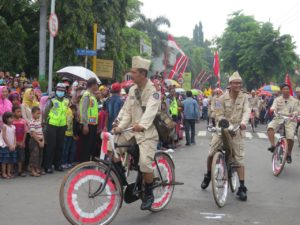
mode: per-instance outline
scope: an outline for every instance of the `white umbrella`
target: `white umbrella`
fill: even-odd
[[[177,93],[185,93],[185,90],[182,88],[176,88],[175,91]]]
[[[59,76],[68,78],[73,80],[77,79],[80,80],[84,80],[86,81],[91,78],[96,78],[97,81],[100,85],[101,83],[101,82],[97,75],[92,71],[84,67],[80,66],[69,66],[61,69],[56,72]]]

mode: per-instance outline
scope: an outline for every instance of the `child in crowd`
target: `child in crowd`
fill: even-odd
[[[29,164],[31,168],[31,176],[38,177],[45,174],[41,169],[42,158],[43,156],[44,138],[41,121],[40,118],[41,112],[39,108],[40,107],[34,106],[31,111],[32,113],[32,119],[29,123],[29,129],[31,138],[29,142],[30,157]]]
[[[26,134],[28,129],[26,120],[22,118],[21,106],[19,105],[15,106],[14,105],[12,109],[13,115],[13,125],[15,126],[16,130],[16,146],[18,165],[18,176],[24,177],[26,176],[23,170],[25,158],[25,144]]]
[[[78,136],[76,130],[77,130],[76,125],[76,116],[77,114],[75,105],[72,105],[68,108],[67,113],[67,128],[65,134],[64,144],[62,162],[62,166],[65,170],[72,167],[76,157],[76,142],[74,141],[78,140]]]
[[[12,171],[12,164],[15,164],[17,161],[16,143],[15,130],[15,126],[12,125],[13,120],[13,116],[11,112],[5,112],[3,115],[3,124],[4,122],[0,136],[0,161],[2,168],[2,177],[5,179],[9,179],[13,178]]]

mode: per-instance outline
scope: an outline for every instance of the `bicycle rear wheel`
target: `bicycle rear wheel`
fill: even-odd
[[[87,224],[91,225],[102,224],[102,225],[109,224],[117,214],[121,206],[123,198],[122,193],[122,188],[119,180],[115,172],[111,170],[109,175],[107,173],[109,169],[108,166],[100,162],[84,162],[86,163],[79,164],[66,174],[61,185],[60,192],[60,204],[64,215],[69,222],[73,225],[83,225]],[[90,196],[93,194],[104,184],[107,176],[108,176],[107,183],[103,191],[94,197]]]
[[[225,155],[220,152],[216,152],[213,157],[211,175],[212,175],[211,180],[212,178],[212,187],[214,199],[216,203],[220,208],[224,206],[226,202],[228,191],[228,177],[227,168],[225,160]]]
[[[167,206],[171,199],[174,191],[174,185],[170,185],[175,179],[175,168],[172,160],[169,155],[165,153],[159,152],[155,154],[155,156],[157,163],[153,162],[152,167],[153,165],[154,175],[154,181],[155,179],[154,185],[159,185],[153,189],[154,198],[154,202],[151,207],[150,211],[154,212],[158,212],[162,210]],[[162,180],[159,174],[159,173],[157,166],[159,168],[162,178]]]
[[[275,176],[279,176],[282,171],[283,171],[286,160],[287,154],[287,142],[285,138],[282,138],[277,144],[272,157],[272,167],[273,175]]]

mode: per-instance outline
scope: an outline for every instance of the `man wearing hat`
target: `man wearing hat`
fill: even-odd
[[[300,87],[296,87],[295,91],[298,102],[298,105],[300,111]],[[298,118],[297,122],[297,126],[296,131],[298,139],[299,147],[300,145],[300,129],[299,131],[300,122]]]
[[[244,135],[244,131],[248,122],[250,114],[250,110],[249,106],[248,97],[246,93],[241,90],[242,86],[242,79],[238,72],[234,72],[232,76],[229,78],[229,82],[230,86],[229,91],[224,94],[220,99],[220,115],[216,117],[217,123],[221,119],[225,119],[229,121],[230,125],[235,127],[240,125],[240,130],[232,137],[232,141],[234,154],[234,164],[238,166],[237,170],[240,184],[237,194],[242,201],[247,201],[247,189],[245,185],[244,176],[245,171],[244,162],[244,158],[245,152],[243,140]],[[207,161],[207,172],[201,185],[201,189],[206,189],[209,185],[211,178],[211,167],[213,155],[218,151],[222,145],[221,137],[217,134],[214,134],[211,143],[211,149]]]
[[[249,105],[250,109],[254,111],[255,117],[255,128],[257,125],[256,121],[259,117],[258,109],[259,105],[259,100],[257,96],[256,97],[256,93],[255,90],[252,90],[251,92],[251,96],[249,98]]]
[[[55,96],[49,100],[45,108],[44,115],[46,126],[46,133],[45,137],[47,145],[45,150],[45,154],[44,167],[46,173],[53,173],[52,168],[53,163],[56,171],[63,171],[61,164],[62,164],[62,156],[64,141],[65,130],[66,130],[67,119],[66,115],[69,103],[69,99],[65,98],[66,90],[66,86],[62,83],[58,83],[56,87]]]
[[[146,210],[150,209],[154,199],[152,187],[153,183],[153,173],[152,164],[159,139],[158,134],[153,122],[159,110],[161,103],[161,93],[157,91],[154,85],[147,77],[150,65],[150,61],[136,55],[132,60],[131,77],[135,85],[130,88],[129,93],[122,110],[122,118],[118,126],[114,128],[114,132],[119,133],[124,129],[129,127],[133,127],[133,132],[125,132],[120,135],[118,140],[118,144],[132,143],[136,142],[139,146],[140,152],[139,166],[142,173],[145,185],[145,195],[142,201],[141,209]],[[121,162],[116,162],[117,166],[121,166]]]
[[[298,101],[292,96],[290,96],[290,89],[289,85],[285,84],[284,84],[282,85],[281,86],[281,91],[282,95],[276,98],[275,99],[272,105],[270,110],[271,112],[275,112],[275,114],[280,114],[293,117],[298,115],[299,110]],[[297,125],[296,121],[291,118],[285,125],[285,130],[288,146],[288,147],[287,163],[291,163],[292,159],[291,155],[293,147],[294,141],[294,133]],[[282,123],[282,118],[279,117],[281,116],[275,116],[272,121],[268,124],[267,133],[268,131],[268,136],[271,146],[267,149],[273,153],[275,149],[275,133],[278,129],[279,128],[281,123]]]

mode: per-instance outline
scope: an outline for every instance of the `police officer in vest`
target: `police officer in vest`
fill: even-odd
[[[64,137],[66,128],[66,120],[67,122],[66,114],[69,104],[69,100],[65,98],[66,90],[66,86],[62,83],[58,83],[56,87],[55,96],[49,100],[45,108],[44,118],[46,125],[46,141],[47,145],[45,150],[44,167],[46,173],[53,173],[52,167],[53,163],[56,171],[63,171],[61,164],[64,141]]]
[[[96,78],[90,78],[87,82],[87,89],[84,93],[81,99],[79,108],[80,112],[80,122],[82,126],[82,131],[81,138],[82,142],[80,152],[80,161],[83,162],[91,160],[91,156],[92,157],[98,156],[98,153],[96,145],[96,138],[98,119],[98,105],[97,100],[94,94],[98,89],[98,84]]]

